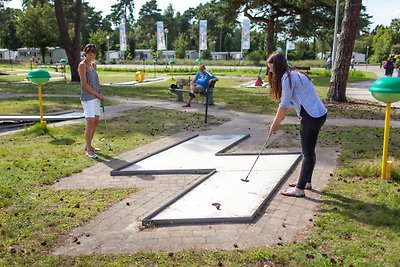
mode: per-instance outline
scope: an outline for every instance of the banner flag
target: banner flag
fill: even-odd
[[[157,50],[166,50],[165,40],[164,31],[163,21],[157,21]]]
[[[199,50],[207,50],[207,20],[200,20],[199,35]]]
[[[125,23],[121,23],[123,24],[120,24],[119,28],[119,32],[120,36],[119,35],[120,41],[120,51],[126,51],[127,49],[126,32],[125,28]]]
[[[241,44],[241,48],[244,49],[250,49],[250,19],[249,19],[246,17],[243,18],[242,29]]]

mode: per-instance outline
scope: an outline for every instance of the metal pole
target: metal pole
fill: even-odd
[[[337,47],[337,39],[338,29],[339,11],[339,6],[340,8],[339,0],[336,0],[336,9],[335,18],[334,35],[333,40],[332,57],[332,69],[333,69],[335,62],[336,53]]]
[[[384,133],[383,153],[382,160],[382,168],[381,179],[385,180],[389,178],[390,175],[388,175],[387,167],[388,149],[389,136],[390,124],[390,116],[391,104],[392,103],[388,102],[386,104]]]
[[[41,126],[44,127],[46,126],[46,123],[44,122],[43,109],[42,92],[42,86],[40,83],[38,86],[39,105],[40,121]]]
[[[109,36],[107,36],[107,63],[111,62],[110,61],[109,46]]]
[[[369,50],[369,46],[367,46],[366,55],[366,70],[368,66],[368,58]]]
[[[270,136],[268,136],[259,153],[254,162],[245,179],[240,179],[244,182],[249,182],[248,178],[254,167],[259,158],[259,157],[266,146],[270,138]]]

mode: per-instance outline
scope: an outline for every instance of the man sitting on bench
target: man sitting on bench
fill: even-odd
[[[199,71],[196,75],[194,79],[190,82],[190,86],[189,99],[186,105],[182,106],[185,107],[191,107],[191,102],[195,96],[195,92],[200,94],[206,91],[207,90],[210,83],[218,81],[218,78],[206,71],[206,68],[202,63],[199,67]]]

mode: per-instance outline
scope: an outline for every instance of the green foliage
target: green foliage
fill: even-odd
[[[100,30],[95,32],[90,33],[89,42],[94,44],[96,45],[97,55],[97,59],[103,62],[106,60],[107,40],[107,32]]]
[[[316,58],[316,52],[311,50],[292,50],[288,52],[288,59],[291,60],[312,60]]]
[[[373,42],[372,44],[374,52],[372,59],[376,62],[381,62],[387,59],[390,54],[394,45],[400,44],[400,19],[395,19],[391,21],[391,25],[386,27],[380,26],[376,29],[376,33],[373,38]]]
[[[179,59],[184,59],[186,55],[186,46],[187,48],[186,41],[186,37],[184,33],[180,33],[178,37],[173,43],[173,47],[175,51],[175,57]]]
[[[45,54],[48,46],[53,46],[57,43],[58,39],[58,31],[54,31],[54,27],[57,23],[55,15],[54,10],[49,4],[45,4],[41,5],[37,5],[36,7],[30,6],[23,12],[18,16],[17,24],[17,35],[22,39],[25,46],[30,47],[36,47],[40,48],[42,57],[42,62],[45,63]]]
[[[253,64],[257,66],[260,65],[261,61],[265,59],[265,52],[261,51],[252,51],[245,57],[249,60],[253,62]]]
[[[14,9],[8,8],[4,10],[0,10],[0,17],[1,25],[5,25],[7,26],[1,28],[0,31],[0,47],[2,47],[10,49],[15,51],[19,48],[20,48],[22,44],[21,41],[16,34],[16,25],[17,17],[20,12],[21,11]]]
[[[397,45],[393,45],[391,49],[391,54],[393,54],[400,55],[400,44],[395,44]]]

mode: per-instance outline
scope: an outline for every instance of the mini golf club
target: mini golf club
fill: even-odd
[[[100,103],[103,113],[103,117],[106,130],[106,133],[108,133],[108,129],[106,120],[105,111],[104,105],[103,101],[101,101],[101,105]],[[108,147],[108,151],[112,151],[112,148],[111,148],[109,140],[107,141]]]
[[[269,135],[262,147],[251,168],[245,179],[241,179],[241,181],[245,182],[249,182],[248,178],[256,163],[259,158],[259,157],[266,146],[270,138],[270,137]]]

